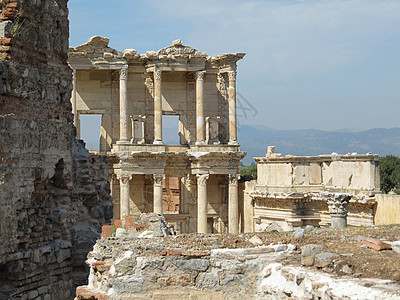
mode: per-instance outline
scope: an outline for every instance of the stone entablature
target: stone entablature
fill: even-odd
[[[265,230],[270,223],[275,222],[284,230],[288,230],[296,226],[309,225],[327,225],[331,224],[336,227],[342,227],[347,225],[373,225],[375,203],[376,205],[375,195],[380,193],[378,156],[370,154],[360,155],[356,154],[338,155],[339,154],[300,157],[288,155],[283,157],[279,153],[274,153],[275,147],[268,147],[267,157],[253,158],[257,163],[258,180],[245,189],[245,211],[249,212],[245,217],[245,231],[250,232],[254,230]]]
[[[113,178],[112,194],[116,219],[127,215],[148,212],[163,213],[162,182],[166,177],[180,177],[180,207],[178,215],[166,218],[178,220],[181,232],[239,232],[238,184],[231,183],[230,176],[238,176],[240,163],[245,154],[241,151],[237,139],[236,102],[236,87],[237,61],[244,57],[245,53],[232,53],[210,56],[203,52],[185,45],[179,40],[172,41],[172,45],[156,51],[148,51],[144,54],[139,54],[133,49],[119,51],[108,47],[109,38],[93,37],[85,44],[69,49],[69,65],[73,69],[74,87],[71,100],[75,117],[74,122],[80,134],[80,114],[102,114],[100,152],[110,156],[110,173]],[[163,136],[163,118],[167,115],[179,116],[179,127],[176,133],[180,139],[179,145],[166,145]]]

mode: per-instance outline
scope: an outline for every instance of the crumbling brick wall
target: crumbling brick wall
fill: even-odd
[[[76,152],[80,146],[76,144],[70,100],[72,85],[71,71],[67,65],[68,37],[68,18],[67,0],[43,0],[39,1],[17,0],[2,0],[0,4],[0,241],[0,299],[36,298],[47,299],[71,299],[74,289],[73,272],[84,272],[78,266],[84,264],[84,258],[77,253],[87,251],[92,247],[78,241],[82,231],[90,227],[94,235],[98,235],[101,225],[109,221],[110,217],[107,175],[100,169],[107,165],[107,158],[93,156]],[[83,223],[81,215],[90,212]]]

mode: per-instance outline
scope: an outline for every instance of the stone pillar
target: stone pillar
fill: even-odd
[[[201,175],[197,175],[197,183],[198,195],[197,200],[198,204],[197,225],[197,232],[200,233],[207,233],[207,180],[210,176],[207,174],[203,174]]]
[[[127,67],[125,67],[120,70],[120,141],[123,142],[127,142],[129,141],[128,132],[128,107],[127,86],[127,80],[128,72]]]
[[[154,140],[153,144],[163,144],[162,137],[162,80],[161,82],[162,75],[162,71],[160,70],[155,70],[154,73]]]
[[[77,88],[76,70],[76,69],[73,69],[73,82],[72,99],[72,109],[74,116],[74,122],[75,128],[77,125],[77,117],[78,119],[77,112],[76,96],[77,92],[76,90]],[[78,135],[81,135],[77,133],[77,138],[79,138]]]
[[[203,99],[204,93],[204,83],[205,71],[199,71],[197,72],[196,73],[196,144],[199,145],[205,144],[205,128],[204,107]]]
[[[153,187],[154,185],[153,200],[154,205],[153,208],[153,212],[159,214],[163,214],[163,179],[165,178],[165,174],[154,174],[153,176],[154,180]]]
[[[331,227],[336,228],[343,228],[347,227],[347,221],[348,205],[352,195],[344,193],[337,193],[333,194],[325,194],[323,197],[327,199],[329,212],[331,216]]]
[[[118,176],[118,178],[120,181],[120,218],[122,219],[126,216],[130,216],[130,188],[129,184],[132,177],[131,175],[127,175],[123,174]]]
[[[237,125],[236,116],[237,118],[236,109],[236,72],[234,71],[230,71],[229,73],[228,71],[229,85],[228,94],[229,116],[229,143],[227,144],[236,145],[237,143]]]
[[[238,175],[236,174],[229,174],[229,188],[228,209],[228,223],[229,233],[234,234],[238,234],[238,228],[239,230],[238,223],[239,216],[238,211]]]

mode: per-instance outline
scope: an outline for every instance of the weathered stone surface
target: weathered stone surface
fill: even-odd
[[[251,243],[256,246],[264,245],[263,244],[263,243],[261,239],[257,236],[256,235],[252,237],[249,241]]]
[[[203,272],[207,270],[209,266],[209,261],[204,259],[190,259],[188,260],[177,260],[173,261],[173,264],[177,266],[178,268],[182,268],[188,270],[198,271],[202,271]]]
[[[292,236],[295,237],[300,238],[304,237],[305,231],[305,229],[299,228],[298,228],[292,232]]]
[[[76,141],[70,99],[72,84],[71,71],[67,64],[68,38],[68,9],[66,0],[18,1],[11,0],[0,2],[0,211],[0,298],[15,299],[37,298],[36,292],[43,299],[70,299],[74,295],[73,277],[80,285],[86,281],[88,269],[85,265],[86,254],[92,247],[100,233],[101,226],[111,219],[108,175],[105,171],[108,165],[107,158],[90,154],[81,143]],[[83,274],[80,282],[78,274]]]
[[[315,266],[321,268],[325,267],[331,264],[333,259],[338,256],[337,254],[328,252],[323,252],[315,255]]]
[[[315,244],[307,244],[309,245],[302,246],[301,249],[302,252],[301,253],[302,256],[308,256],[316,254],[316,253],[321,251],[325,248],[323,245]]]

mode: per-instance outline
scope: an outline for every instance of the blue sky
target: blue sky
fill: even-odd
[[[228,52],[247,52],[245,58],[238,63],[238,91],[258,113],[251,112],[245,117],[240,118],[240,124],[255,124],[277,129],[301,129],[310,128],[328,130],[351,128],[363,129],[400,127],[400,5],[400,0],[303,0],[250,1],[226,0],[219,1],[165,0],[134,1],[126,0],[70,0],[70,45],[75,46],[85,43],[91,36],[98,35],[110,38],[110,46],[121,51],[128,48],[133,48],[141,53],[166,47],[175,39],[181,39],[185,44],[212,55]],[[245,107],[251,107],[242,100]]]

